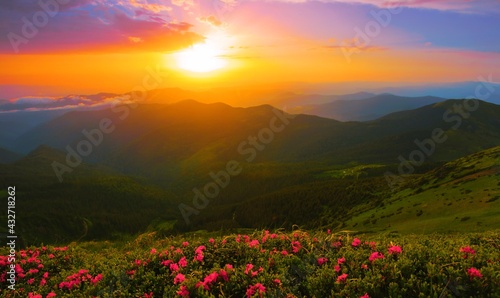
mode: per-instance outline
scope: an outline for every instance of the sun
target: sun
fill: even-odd
[[[200,43],[193,45],[187,49],[181,51],[174,54],[175,59],[179,68],[192,72],[201,73],[208,73],[223,68],[227,65],[227,61],[222,56],[224,51],[217,44],[212,41],[205,41],[204,43]]]

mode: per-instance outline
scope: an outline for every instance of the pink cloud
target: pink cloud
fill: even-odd
[[[50,16],[35,2],[19,1],[16,5],[8,1],[0,2],[0,37],[0,54],[23,53],[69,52],[80,51],[117,51],[122,52],[139,50],[154,51],[168,51],[185,47],[203,39],[200,35],[192,32],[190,24],[171,20],[168,12],[170,8],[165,5],[137,0],[113,2],[109,1],[98,4],[94,1],[89,5],[90,0],[71,2],[70,8],[60,5],[56,13]],[[46,20],[37,23],[33,16],[41,13],[46,15]]]

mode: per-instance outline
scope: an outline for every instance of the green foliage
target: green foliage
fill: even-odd
[[[88,242],[61,247],[45,246],[28,248],[16,252],[16,290],[7,289],[9,277],[4,273],[0,276],[1,297],[49,297],[49,292],[61,297],[179,297],[185,294],[194,297],[418,297],[495,297],[500,291],[500,265],[497,261],[500,257],[500,231],[479,234],[410,236],[384,238],[380,235],[354,237],[348,233],[310,232],[297,230],[291,233],[261,231],[246,235],[232,234],[210,238],[202,233],[165,238],[154,233],[144,234],[126,244],[114,246],[110,243]],[[2,272],[7,272],[10,265],[7,248],[0,249],[0,265]]]
[[[500,213],[500,203],[497,199],[500,195],[499,179],[500,171],[500,147],[497,146],[447,163],[422,175],[402,176],[403,183],[401,188],[382,200],[378,206],[368,204],[356,206],[360,212],[345,223],[345,228],[361,232],[374,231],[409,233],[460,232],[477,232],[500,228],[498,217]]]

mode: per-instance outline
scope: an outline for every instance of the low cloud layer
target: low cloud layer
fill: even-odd
[[[64,97],[40,97],[30,96],[0,101],[0,112],[36,111],[46,110],[87,109],[98,109],[107,107],[117,103],[118,102],[128,102],[130,98],[130,95],[100,94],[94,95],[71,95]]]

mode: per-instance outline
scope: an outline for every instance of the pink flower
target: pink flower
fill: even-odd
[[[39,294],[34,294],[33,292],[29,292],[28,295],[29,298],[43,298],[43,296]]]
[[[210,290],[209,286],[205,283],[201,281],[197,282],[199,283],[196,283],[195,287],[198,288],[201,286],[206,290],[208,290],[206,291]]]
[[[273,282],[278,285],[281,285],[281,283],[280,279],[274,279]]]
[[[135,270],[129,270],[131,271],[127,271],[126,274],[130,276],[133,276],[135,274]]]
[[[219,277],[220,275],[222,279],[227,282],[229,278],[228,277],[227,273],[224,269],[220,269],[219,273]]]
[[[33,278],[32,278],[27,281],[28,285],[29,283],[30,285],[34,283],[35,279]]]
[[[198,246],[200,247],[196,248],[195,253],[196,254],[194,258],[195,261],[202,262],[204,258],[203,251],[206,249],[205,246]]]
[[[344,257],[341,258],[340,257],[337,261],[337,264],[340,265],[344,263],[346,262],[344,261],[346,261]]]
[[[179,291],[176,292],[179,296],[184,297],[189,297],[189,291],[187,290],[187,286],[183,285],[181,285]]]
[[[216,241],[212,238],[210,238],[209,241],[209,243],[214,244],[215,242]]]
[[[152,254],[156,254],[157,250],[154,248],[152,248],[150,252]]]
[[[53,292],[51,292],[47,294],[46,298],[49,298],[56,297],[56,294]]]
[[[385,256],[381,253],[379,252],[375,252],[370,255],[369,260],[372,262],[378,259],[383,259],[384,257]]]
[[[352,243],[351,245],[354,247],[356,247],[360,245],[361,244],[361,240],[357,238],[355,238]]]
[[[257,284],[249,286],[246,293],[247,298],[249,298],[256,294],[259,294],[259,297],[262,297],[262,294],[264,294],[266,290],[265,285],[264,287],[261,283],[257,283]]]
[[[174,284],[182,283],[185,279],[185,276],[182,274],[180,273],[176,275],[174,279]]]
[[[194,260],[200,262],[202,262],[204,258],[204,255],[202,254],[196,254]]]
[[[204,282],[207,284],[212,284],[212,283],[216,282],[216,281],[218,277],[218,273],[217,272],[213,272],[211,273],[207,276],[205,277]]]
[[[182,243],[182,246],[185,247],[189,246],[189,242],[186,241]]]
[[[294,253],[298,253],[302,247],[301,243],[298,241],[292,241],[292,252]]]
[[[281,253],[283,256],[288,255],[288,252],[285,250],[284,249]]]
[[[43,278],[47,279],[49,275],[48,271],[47,273],[46,271],[43,275]]]
[[[337,282],[345,282],[348,276],[348,274],[345,273],[341,274],[339,277],[338,275]]]
[[[46,285],[46,279],[41,279],[40,284],[40,286],[42,286]]]
[[[477,269],[473,267],[472,267],[467,270],[467,272],[468,274],[471,279],[476,278],[481,278],[483,277],[480,271]]]
[[[148,294],[149,293],[144,293],[143,296],[143,298],[153,298],[153,292],[151,292]]]
[[[213,272],[206,276],[202,282],[201,281],[196,284],[196,288],[198,288],[202,285],[205,290],[210,290],[209,285],[215,282],[217,282],[216,281],[218,277],[218,273],[217,272]]]
[[[368,269],[368,265],[367,264],[363,264],[362,263],[361,268],[367,270]]]
[[[248,274],[254,266],[252,265],[254,264],[248,264],[246,265],[245,274]]]
[[[388,249],[388,253],[392,255],[397,255],[402,253],[402,250],[400,246],[391,245]]]
[[[469,254],[475,254],[475,250],[474,250],[469,246],[464,246],[466,247],[461,247],[460,250],[460,252],[463,252]]]
[[[366,293],[362,296],[359,297],[361,298],[370,298],[370,296]]]
[[[317,260],[318,265],[321,266],[325,263],[328,262],[328,259],[323,257],[319,258]]]
[[[250,248],[257,247],[259,246],[259,241],[257,240],[253,240],[248,243],[250,244],[248,244]]]
[[[464,253],[463,258],[467,258],[469,254],[470,255],[474,255],[476,253],[475,250],[473,250],[470,246],[460,247],[460,252]]]
[[[334,269],[337,273],[341,271],[341,267],[339,265],[335,265],[334,268]]]
[[[175,272],[177,272],[179,270],[179,266],[177,264],[173,263],[169,265],[169,267],[170,271]]]
[[[183,257],[179,260],[178,264],[179,266],[184,268],[185,267],[189,264],[188,263],[186,257]]]
[[[102,274],[101,275],[100,273],[96,275],[91,281],[94,285],[98,283],[98,282],[102,280],[103,277]]]

